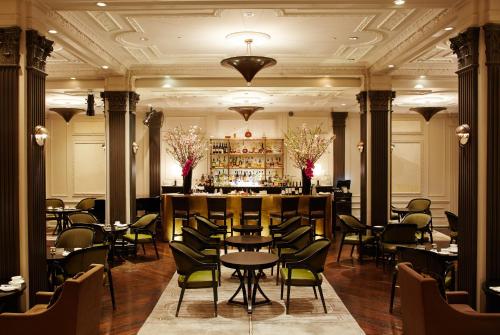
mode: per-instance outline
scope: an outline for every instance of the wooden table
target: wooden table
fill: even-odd
[[[11,291],[1,291],[0,289],[0,313],[7,312],[19,312],[19,298],[23,293],[26,288],[26,284],[23,283],[20,289],[16,289]]]
[[[63,230],[69,227],[69,222],[68,215],[72,213],[77,213],[83,211],[81,209],[73,208],[52,208],[50,209],[46,209],[46,213],[48,214],[52,214],[56,217],[57,223],[57,224],[56,228],[54,232],[58,234],[60,230]]]
[[[252,251],[257,250],[263,247],[270,246],[272,243],[272,238],[268,236],[243,235],[241,236],[233,236],[226,238],[225,242],[227,246],[232,246],[237,247],[239,251],[243,250],[248,251]]]
[[[222,255],[220,258],[221,264],[229,268],[235,269],[239,279],[240,283],[239,287],[233,295],[228,301],[228,303],[240,304],[246,307],[248,314],[252,314],[254,306],[271,303],[270,299],[265,294],[259,284],[259,281],[262,276],[262,270],[268,268],[273,267],[278,261],[278,256],[274,254],[257,252],[238,252]],[[234,300],[235,298],[241,290],[243,294],[243,302]],[[258,290],[264,299],[261,301],[256,301],[256,294]],[[246,288],[245,285],[245,277],[246,279]]]
[[[258,225],[251,225],[245,224],[247,225],[233,225],[232,230],[241,234],[242,235],[246,235],[256,233],[261,233],[263,229],[263,227]]]
[[[281,197],[290,197],[289,195],[269,194],[255,194],[254,196],[262,198],[262,225],[264,229],[268,231],[269,221],[269,215],[271,211],[280,211]],[[162,194],[162,215],[163,241],[169,241],[172,235],[173,224],[172,207],[172,197],[180,194]],[[209,194],[189,194],[190,212],[198,212],[203,216],[208,217],[206,198],[209,196],[212,197],[219,195]],[[234,220],[233,225],[240,225],[241,203],[241,197],[250,197],[253,195],[225,194],[223,196],[227,198],[227,209],[233,211],[234,215]],[[331,211],[332,209],[332,194],[320,194],[317,196],[324,196],[328,198],[326,202],[326,220],[325,224],[326,230],[326,237],[332,239]],[[313,195],[303,195],[299,197],[299,212],[308,212],[308,203],[309,199]],[[177,225],[176,229],[176,233],[181,234],[182,225]],[[318,227],[318,235],[323,233],[321,224]],[[195,223],[193,219],[188,224],[195,228]]]

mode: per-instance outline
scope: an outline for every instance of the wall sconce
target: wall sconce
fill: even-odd
[[[455,129],[455,132],[456,134],[459,139],[459,143],[462,148],[468,142],[470,135],[470,126],[467,124],[462,124]]]
[[[43,147],[47,138],[48,138],[48,130],[44,127],[40,125],[37,125],[35,128],[34,133],[34,137],[36,142],[38,146]]]
[[[137,154],[137,153],[139,149],[139,145],[135,142],[133,142],[132,145],[132,151],[134,155]]]
[[[357,145],[358,150],[361,154],[363,152],[364,148],[364,142],[360,141]]]
[[[395,144],[391,144],[390,148],[391,152],[395,149]]]

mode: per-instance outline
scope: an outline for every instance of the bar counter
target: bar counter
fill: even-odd
[[[236,194],[226,194],[222,196],[227,198],[227,209],[234,212],[233,225],[240,225],[239,221],[241,208],[241,198],[254,196],[258,197],[262,197],[262,224],[264,228],[262,235],[269,235],[269,213],[275,211],[280,212],[281,197],[287,197],[287,195],[273,194],[244,195]],[[172,221],[172,202],[171,200],[173,196],[178,196],[181,194],[162,194],[163,240],[168,242],[172,235],[173,222]],[[212,197],[221,196],[213,194],[193,194],[189,195],[190,201],[190,211],[199,213],[203,216],[207,216],[207,208],[206,197]],[[326,220],[325,224],[326,230],[326,235],[330,240],[332,236],[331,214],[332,206],[332,198],[331,194],[321,194],[317,196],[324,196],[328,198],[326,202]],[[299,202],[299,213],[308,213],[308,199],[311,195],[301,195]],[[323,225],[320,219],[316,226],[316,231],[319,235],[323,233]],[[181,220],[178,220],[176,227],[176,233],[181,233]],[[195,227],[195,219],[189,221],[190,226]],[[230,226],[230,221],[228,218],[227,225]],[[307,223],[304,218],[303,224]],[[276,224],[279,222],[272,222]]]

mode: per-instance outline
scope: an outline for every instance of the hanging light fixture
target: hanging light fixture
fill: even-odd
[[[238,112],[241,116],[242,115],[246,122],[247,121],[248,121],[252,114],[253,114],[257,111],[265,109],[263,108],[265,107],[253,106],[233,106],[235,107],[230,107],[227,109]]]
[[[429,122],[432,117],[439,112],[448,109],[445,107],[414,107],[409,109],[411,110],[409,111],[413,111],[418,113],[422,115],[426,121],[427,122]]]
[[[236,69],[243,76],[247,82],[247,85],[250,86],[252,80],[257,73],[261,70],[268,67],[276,65],[277,61],[273,58],[261,56],[253,56],[251,53],[251,46],[254,40],[253,38],[245,38],[244,41],[246,43],[247,55],[245,56],[239,56],[227,58],[221,61],[221,65],[227,67]],[[268,37],[269,39],[269,35],[263,33],[251,32],[242,32],[228,35],[227,37],[232,37],[237,35],[246,34],[256,34],[259,36],[263,35]]]
[[[94,96],[92,92],[89,92],[87,98],[87,106],[86,115],[89,116],[95,116],[95,109],[94,104],[95,106],[94,100]]]
[[[67,123],[69,123],[72,118],[77,114],[81,113],[86,112],[84,109],[67,107],[60,107],[56,108],[51,108],[48,110],[55,112],[61,116],[66,122]]]

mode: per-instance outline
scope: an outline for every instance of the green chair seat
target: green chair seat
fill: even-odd
[[[203,249],[205,250],[201,250],[201,253],[208,256],[217,256],[217,250],[215,249]]]
[[[359,237],[357,234],[353,234],[351,235],[346,235],[344,240],[344,244],[359,244]],[[361,235],[362,243],[369,243],[375,241],[375,236]]]
[[[291,254],[295,253],[297,250],[292,248],[281,248],[281,252],[280,255],[284,255]],[[278,248],[273,248],[271,252],[277,255],[278,253]]]
[[[186,288],[209,288],[213,287],[212,275],[212,271],[208,270],[199,270],[201,271],[196,271],[191,274],[188,279]],[[178,283],[179,287],[182,287],[186,277],[185,275],[179,275],[178,279]],[[218,282],[218,272],[219,271],[215,270],[215,281]]]
[[[292,276],[291,280],[293,286],[310,286],[322,283],[322,275],[318,273],[319,281],[318,283],[315,278],[313,273],[309,270],[305,269],[292,269]],[[288,268],[280,268],[281,281],[285,283],[288,278]]]
[[[137,241],[138,243],[142,243],[151,242],[152,240],[152,236],[147,234],[137,234]],[[130,234],[125,234],[123,235],[123,239],[126,240],[133,242],[136,240],[135,237],[136,235],[132,233],[128,233]]]

